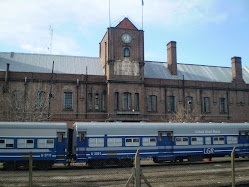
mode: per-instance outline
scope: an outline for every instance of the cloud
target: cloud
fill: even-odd
[[[85,38],[90,37],[94,37],[94,29],[98,28],[98,25],[104,25],[109,26],[109,0],[78,0],[74,1],[62,0],[0,0],[0,6],[3,11],[0,12],[0,42],[10,44],[21,50],[29,52],[37,51],[46,53],[49,43],[49,25],[54,26],[54,37],[53,46],[54,52],[61,54],[65,54],[80,53],[80,42],[75,38],[79,33],[83,34]],[[153,23],[160,27],[161,25],[174,26],[185,24],[191,24],[194,22],[204,23],[209,22],[219,23],[227,19],[227,13],[213,10],[215,0],[204,1],[200,0],[144,0],[144,23],[149,24]],[[137,25],[142,25],[142,4],[141,0],[111,0],[111,19],[112,23],[118,23],[120,17],[127,16]],[[74,30],[76,32],[66,33],[62,32],[68,29]],[[105,30],[102,31],[104,35]],[[95,40],[96,36],[92,39]]]

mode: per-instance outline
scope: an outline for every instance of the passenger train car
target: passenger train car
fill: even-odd
[[[12,170],[20,166],[28,167],[28,164],[30,152],[32,152],[34,166],[40,169],[46,169],[51,167],[55,163],[65,163],[67,159],[67,142],[68,128],[66,123],[55,123],[19,122],[0,122],[0,162],[4,162],[3,163],[4,168]]]
[[[242,157],[249,156],[249,123],[129,123],[81,122],[77,122],[73,125],[73,129],[68,129],[67,123],[37,123],[29,122],[25,123],[19,122],[0,122],[0,162],[3,162],[5,169],[14,169],[19,166],[27,166],[30,152],[33,154],[34,165],[40,169],[45,169],[50,167],[55,163],[68,163],[72,162],[85,163],[92,167],[97,168],[107,165],[112,164],[123,166],[129,166],[133,165],[133,161],[136,151],[140,149],[140,157],[152,157],[155,163],[169,160],[174,161],[186,159],[193,161],[201,160],[205,158],[221,157],[231,154],[233,148],[236,147],[235,151],[236,157]]]
[[[166,123],[75,123],[73,127],[74,128],[73,153],[76,157],[76,162],[85,162],[94,167],[101,167],[102,165],[116,163],[122,165],[131,165],[135,154],[138,148],[140,151],[140,157],[152,157],[155,163],[167,160],[180,160],[187,159],[190,161],[196,161],[205,158],[219,157],[231,154],[233,148],[236,146],[236,156],[249,156],[249,140],[248,136],[249,128],[249,123]]]

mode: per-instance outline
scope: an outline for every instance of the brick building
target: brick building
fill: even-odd
[[[108,28],[99,46],[99,58],[53,55],[13,53],[0,53],[0,85],[2,89],[0,96],[0,121],[11,120],[45,120],[74,122],[75,121],[171,121],[182,109],[188,114],[198,117],[198,121],[237,122],[249,121],[249,70],[246,66],[242,69],[240,57],[231,57],[232,67],[225,67],[184,64],[177,63],[176,42],[172,41],[167,44],[167,62],[153,62],[144,60],[144,32],[136,28],[126,17],[115,27]],[[52,74],[52,64],[54,60],[54,69]]]

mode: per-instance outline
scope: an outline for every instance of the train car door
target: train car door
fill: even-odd
[[[87,145],[86,136],[86,131],[79,131],[78,134],[78,138],[79,136],[78,141],[78,159],[82,161],[86,160],[86,149]]]
[[[249,131],[239,131],[239,144],[241,145],[240,148],[240,152],[245,154],[249,154],[249,148],[248,143],[249,145],[249,137],[248,135]]]
[[[159,131],[158,133],[158,137],[159,153],[159,158],[160,160],[164,160],[171,159],[173,156],[173,132],[171,131]]]
[[[56,161],[59,161],[60,162],[65,160],[66,151],[65,148],[66,150],[66,145],[65,132],[57,132],[57,137],[56,152]]]

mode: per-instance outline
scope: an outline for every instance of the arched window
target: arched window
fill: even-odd
[[[129,48],[124,48],[124,57],[130,57],[130,52]]]

